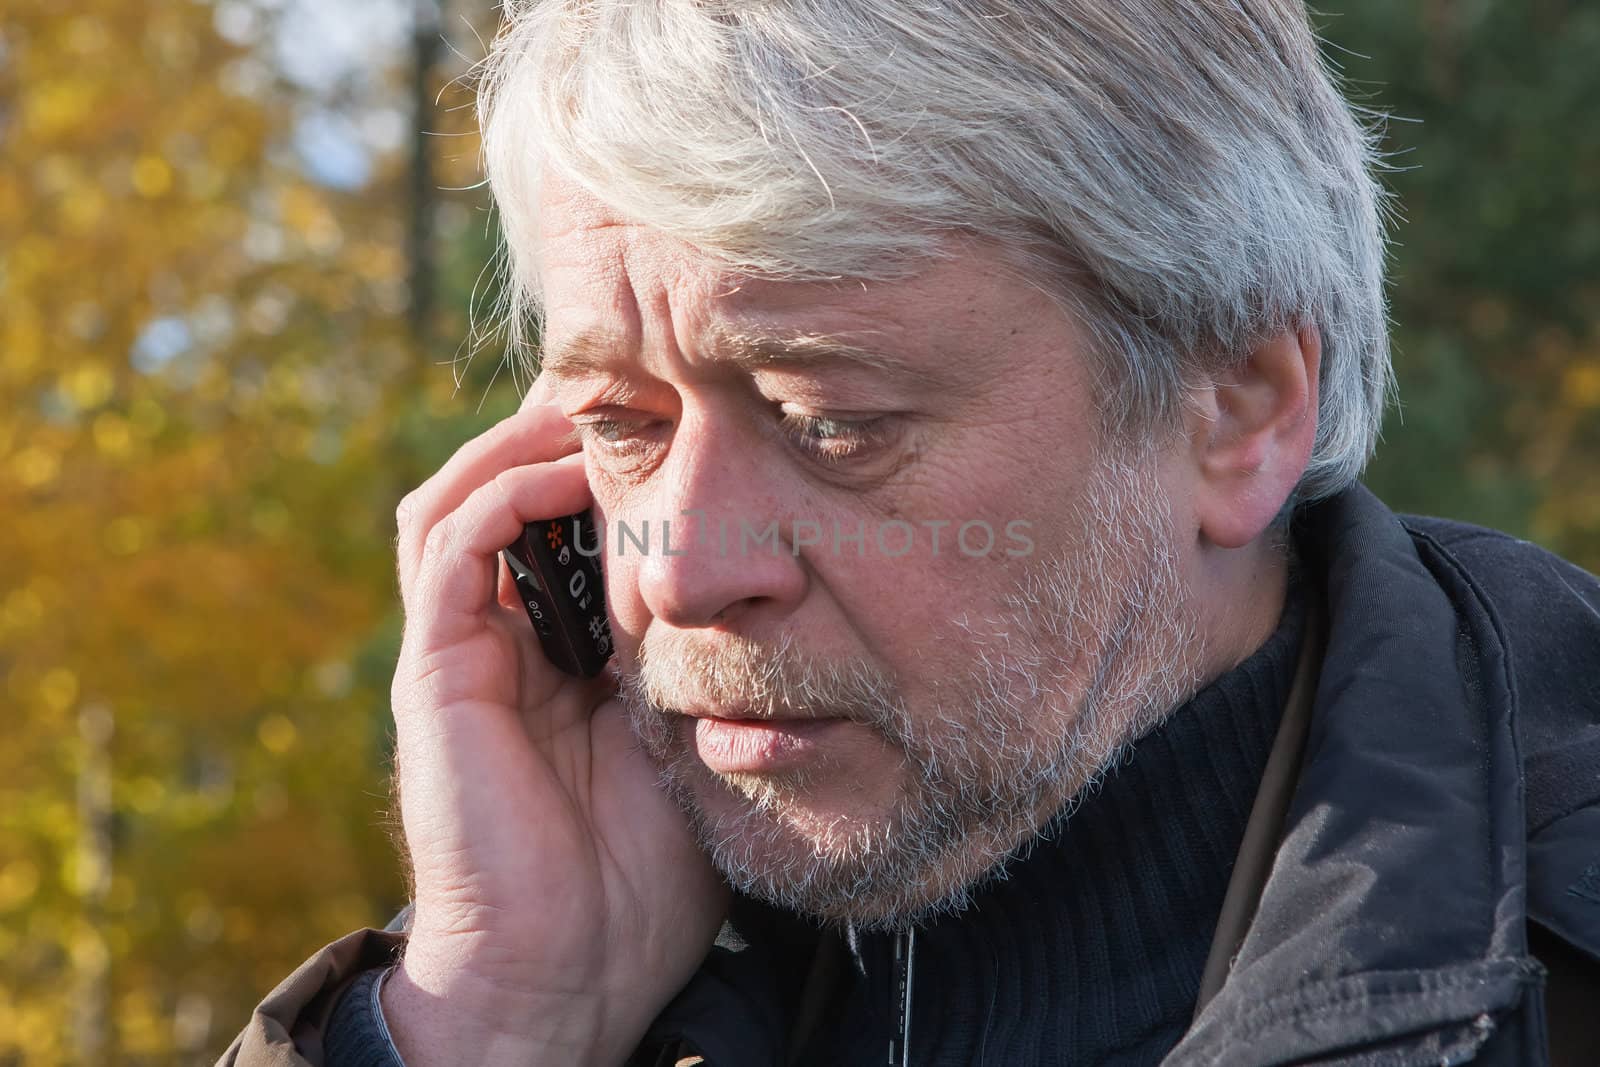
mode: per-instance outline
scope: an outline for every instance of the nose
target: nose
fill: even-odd
[[[656,479],[662,490],[652,497],[652,512],[668,526],[652,531],[650,549],[636,564],[639,595],[654,618],[676,628],[750,626],[769,616],[779,618],[794,609],[805,597],[808,582],[806,566],[793,547],[794,509],[785,498],[783,478],[760,448],[739,439],[737,430],[685,411],[674,436],[669,457]]]

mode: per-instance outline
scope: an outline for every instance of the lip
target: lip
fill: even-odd
[[[848,723],[842,718],[768,718],[740,717],[733,713],[714,715],[702,712],[693,714],[695,747],[701,759],[711,771],[721,774],[770,774],[798,768],[817,759],[829,735]]]
[[[690,706],[683,709],[683,714],[696,719],[713,719],[735,722],[790,722],[809,721],[814,717],[808,716],[780,715],[763,715],[746,706],[720,708],[705,706]]]
[[[683,709],[683,714],[696,719],[717,719],[733,721],[741,721],[756,718],[747,708],[712,708],[695,706]]]

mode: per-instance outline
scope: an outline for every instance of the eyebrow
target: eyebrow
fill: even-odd
[[[715,330],[708,348],[710,361],[748,371],[761,368],[813,369],[824,366],[854,366],[891,375],[926,378],[927,370],[898,357],[850,343],[837,336],[811,332],[769,333],[724,328]],[[555,378],[574,378],[616,370],[630,362],[625,353],[629,347],[619,334],[593,327],[543,351],[539,369]]]

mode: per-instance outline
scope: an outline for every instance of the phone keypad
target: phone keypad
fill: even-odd
[[[597,676],[614,649],[607,616],[598,540],[589,510],[564,517],[527,524],[521,537],[505,549],[504,555],[529,618],[548,659],[561,670],[578,677]],[[593,553],[578,543],[579,536],[593,538]]]

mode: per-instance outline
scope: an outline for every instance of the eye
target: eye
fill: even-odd
[[[824,462],[837,463],[863,456],[882,444],[886,435],[887,419],[881,416],[850,419],[785,411],[781,421],[784,432],[802,450]]]
[[[602,456],[630,462],[643,462],[660,443],[662,423],[658,420],[646,418],[622,418],[614,417],[573,418],[585,446]]]
[[[838,465],[865,458],[882,449],[890,435],[891,418],[884,416],[850,418],[782,410],[778,424],[783,437],[810,458],[827,465]],[[601,458],[622,466],[644,467],[669,444],[673,428],[670,421],[643,416],[629,417],[596,414],[589,417],[573,416],[586,447]]]
[[[579,423],[582,432],[600,441],[610,444],[616,444],[624,441],[630,427],[621,420],[613,419],[598,419]]]

